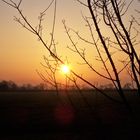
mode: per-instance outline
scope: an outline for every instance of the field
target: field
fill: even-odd
[[[0,92],[0,140],[64,140],[102,140],[100,139],[109,140],[127,140],[132,139],[134,140],[140,137],[140,97],[133,91],[126,91],[126,97],[130,104],[133,111],[132,115],[126,108],[124,104],[117,103],[112,101],[101,95],[95,91],[87,90],[82,91],[82,93],[72,90],[70,91],[62,91],[58,94],[54,91],[22,91]],[[107,91],[109,95],[117,99],[121,98],[113,91]]]

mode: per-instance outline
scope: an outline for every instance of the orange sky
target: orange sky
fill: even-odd
[[[36,72],[37,69],[44,74],[44,69],[41,67],[40,62],[44,62],[43,59],[43,55],[49,55],[45,49],[35,36],[23,28],[17,23],[13,20],[13,16],[18,16],[14,9],[9,7],[0,0],[0,20],[1,18],[0,25],[0,80],[12,80],[20,84],[27,83],[31,83],[36,84],[42,82],[42,81]],[[66,55],[71,63],[73,69],[77,72],[84,75],[88,79],[95,79],[94,82],[98,81],[98,78],[91,74],[89,70],[88,70],[82,66],[78,66],[77,63],[81,59],[73,54],[66,48],[69,43],[68,39],[66,35],[63,27],[62,20],[65,19],[67,24],[71,27],[82,32],[82,34],[88,38],[87,34],[87,30],[84,22],[81,15],[81,11],[85,16],[88,12],[78,3],[73,0],[58,0],[57,9],[56,34],[55,32],[56,41],[58,42],[58,51],[61,56],[65,59]],[[25,14],[31,23],[35,26],[37,25],[37,19],[39,14],[38,13],[45,9],[51,0],[45,1],[47,0],[23,0],[22,9]],[[49,39],[49,33],[51,32],[52,24],[52,7],[47,13],[45,22],[44,22],[46,33],[45,37]],[[87,48],[89,60],[95,59],[96,53],[93,57],[93,54],[90,48]],[[102,70],[100,66],[96,61],[92,62],[98,70]],[[57,76],[65,78],[60,72]],[[137,6],[134,3],[132,6],[133,7]],[[84,44],[80,44],[81,46]]]
[[[18,18],[18,15],[15,10],[0,1],[0,13],[4,13],[0,15],[0,19],[2,19],[0,23],[0,80],[12,80],[19,83],[25,83],[29,82],[34,83],[42,82],[42,81],[36,72],[36,69],[41,70],[40,62],[43,62],[43,57],[47,52],[43,47],[41,43],[39,41],[38,42],[36,37],[26,30],[24,29],[13,20],[13,16],[17,16]],[[57,16],[56,35],[57,39],[62,46],[61,40],[68,37],[61,37],[65,35],[64,29],[62,23],[62,19],[65,19],[72,25],[78,26],[79,22],[77,18],[77,16],[81,15],[80,11],[80,7],[76,12],[78,14],[75,14],[75,11],[79,4],[74,2],[69,1],[59,0],[59,2],[57,5]],[[38,23],[37,19],[39,15],[40,12],[45,9],[50,1],[42,0],[31,1],[23,0],[22,7],[24,13],[26,14],[32,24],[33,23],[35,27]],[[46,22],[45,22],[47,30],[47,33],[48,37],[52,27],[52,7],[47,13],[46,18]],[[66,47],[66,43],[63,42],[63,48],[62,53],[65,53],[64,47]],[[73,19],[69,18],[71,14],[73,15]],[[73,7],[73,13],[69,12]]]

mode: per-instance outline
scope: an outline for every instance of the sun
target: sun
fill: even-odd
[[[62,65],[61,68],[62,73],[67,74],[71,73],[70,72],[70,67],[67,65]]]

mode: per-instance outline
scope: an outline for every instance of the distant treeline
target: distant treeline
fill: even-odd
[[[15,90],[24,91],[38,91],[50,89],[48,90],[54,90],[54,87],[47,87],[47,84],[39,83],[41,84],[36,85],[28,84],[18,85],[14,82],[10,80],[10,81],[9,81],[4,80],[0,81],[0,91],[11,91]],[[114,90],[114,88],[112,84],[106,84],[104,85],[99,85],[98,88],[104,90]],[[130,83],[126,83],[123,88],[124,89],[135,89]],[[76,89],[76,87],[71,86],[69,87],[66,88],[70,90]],[[91,89],[86,87],[82,87],[80,88],[84,90],[87,89]],[[62,90],[60,89],[64,89],[64,86],[63,88],[61,87],[58,89]]]
[[[7,91],[20,90],[20,91],[24,90],[28,91],[29,90],[45,90],[45,85],[42,83],[39,84],[34,86],[31,84],[24,84],[20,86],[15,83],[16,82],[10,81],[2,80],[4,81],[0,81],[0,91]]]

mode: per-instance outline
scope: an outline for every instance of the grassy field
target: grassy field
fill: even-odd
[[[55,91],[25,91],[20,92],[16,91],[10,92],[0,92],[0,140],[50,140],[88,140],[92,139],[99,140],[104,139],[108,140],[110,139],[117,140],[121,140],[137,139],[137,137],[140,137],[140,97],[137,96],[135,92],[130,91],[126,91],[126,96],[130,104],[133,111],[133,115],[130,115],[129,111],[126,109],[125,105],[114,102],[106,98],[95,91],[87,90],[81,92],[82,94],[76,91],[60,91],[58,96]],[[112,91],[107,91],[109,95],[116,99],[120,99],[116,93]]]

